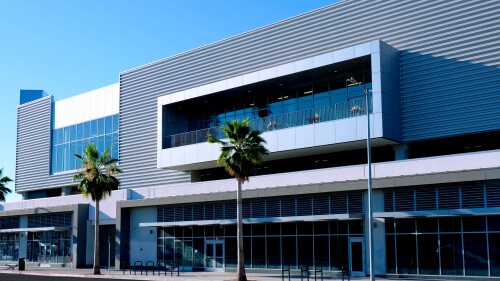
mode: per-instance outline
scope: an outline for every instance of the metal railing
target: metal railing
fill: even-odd
[[[250,125],[252,129],[264,132],[273,130],[277,130],[306,125],[359,116],[365,114],[365,98],[360,98],[345,102],[314,108],[261,118],[250,120]],[[226,138],[223,132],[219,127],[214,127],[203,129],[179,134],[162,136],[162,149],[170,148],[206,142],[208,135],[220,139]],[[370,107],[370,113],[372,113],[372,98],[369,99]]]

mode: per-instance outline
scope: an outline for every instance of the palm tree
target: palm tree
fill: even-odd
[[[9,182],[12,181],[9,177],[5,176],[2,177],[3,172],[3,168],[1,168],[0,171],[0,202],[4,202],[6,198],[7,194],[11,193],[12,191],[5,185]]]
[[[261,136],[262,132],[256,130],[252,130],[249,125],[249,120],[248,118],[243,121],[234,120],[231,122],[225,121],[225,125],[220,127],[229,141],[219,140],[210,136],[208,138],[208,143],[216,143],[221,145],[221,153],[217,161],[217,165],[223,165],[226,171],[237,180],[237,266],[237,281],[247,281],[244,264],[242,214],[242,184],[249,180],[249,176],[256,174],[257,168],[263,161],[263,156],[267,155],[268,151],[264,146],[265,141]]]
[[[93,274],[100,274],[99,247],[99,202],[109,196],[113,190],[118,189],[120,182],[114,175],[122,172],[116,165],[117,159],[110,158],[110,148],[107,148],[101,156],[93,143],[89,143],[85,149],[83,155],[74,154],[81,160],[82,168],[73,178],[73,181],[80,181],[78,187],[78,188],[86,198],[90,197],[95,203],[95,227],[94,250],[94,259]]]

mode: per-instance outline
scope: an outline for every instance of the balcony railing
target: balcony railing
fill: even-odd
[[[251,120],[249,125],[254,129],[259,130],[263,132],[267,131],[284,129],[294,127],[335,120],[358,116],[365,114],[365,98],[358,98],[343,103],[339,103],[310,109],[298,111]],[[162,149],[176,147],[206,142],[209,135],[219,139],[225,138],[223,131],[218,127],[210,127],[212,128],[203,129],[179,134],[163,136],[162,145]],[[372,99],[370,99],[370,114],[372,111]]]

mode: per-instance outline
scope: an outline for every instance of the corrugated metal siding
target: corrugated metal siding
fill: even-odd
[[[18,107],[17,120],[16,166],[16,174],[15,187],[16,191],[21,191],[55,187],[65,185],[71,183],[72,174],[59,175],[55,176],[50,176],[50,158],[51,136],[51,119],[53,103],[52,95],[20,106]]]
[[[498,102],[500,51],[500,1],[345,1],[187,52],[124,72],[120,75],[120,154],[122,167],[126,172],[122,177],[123,187],[140,187],[188,181],[190,176],[181,172],[156,169],[156,118],[157,97],[166,94],[247,73],[373,40],[380,39],[401,50],[402,101],[404,141],[409,141],[482,131],[500,129],[500,107],[496,106]]]

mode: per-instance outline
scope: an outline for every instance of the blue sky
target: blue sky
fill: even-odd
[[[113,1],[92,0],[78,1],[55,0],[41,1],[4,0],[0,2],[0,89],[1,101],[0,114],[2,129],[0,140],[0,167],[4,167],[4,174],[14,179],[15,168],[16,115],[20,89],[43,89],[58,100],[117,82],[119,73],[132,68],[266,25],[331,4],[336,0],[175,0]],[[19,196],[12,195],[7,197],[7,202],[20,200]],[[13,190],[14,183],[7,185]]]

